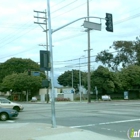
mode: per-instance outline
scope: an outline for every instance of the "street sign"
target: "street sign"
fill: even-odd
[[[91,30],[97,30],[101,31],[101,24],[87,21],[86,22],[85,20],[83,25],[86,29],[87,28]]]
[[[31,74],[32,72],[32,76],[40,76],[40,72],[38,71],[32,71]]]

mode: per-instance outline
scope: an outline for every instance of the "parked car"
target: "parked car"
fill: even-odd
[[[103,95],[102,98],[103,101],[111,101],[111,99],[110,95]]]
[[[9,100],[5,98],[1,97],[0,98],[0,107],[4,108],[8,108],[13,109],[19,112],[20,111],[24,109],[24,107],[20,104],[12,102]]]
[[[37,98],[36,97],[32,97],[31,102],[36,102],[37,100]]]
[[[17,117],[18,116],[18,112],[16,110],[4,108],[0,108],[0,120],[5,121],[8,119],[10,119],[14,117]]]

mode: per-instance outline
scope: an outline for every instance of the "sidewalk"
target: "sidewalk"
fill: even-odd
[[[52,128],[50,124],[34,123],[15,123],[11,124],[7,123],[8,124],[1,124],[0,127],[0,139],[3,140],[126,140],[124,139],[123,139],[101,135],[100,134],[85,130],[72,128],[60,126],[57,126],[57,128]]]

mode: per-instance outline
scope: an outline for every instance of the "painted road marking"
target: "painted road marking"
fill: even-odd
[[[9,122],[12,123],[16,121],[8,120],[5,122]]]
[[[88,127],[97,125],[101,125],[112,124],[124,123],[129,122],[140,121],[140,119],[133,119],[131,120],[124,120],[111,122],[108,122],[96,124],[90,124],[86,125],[74,126],[69,127],[71,128],[75,128]]]

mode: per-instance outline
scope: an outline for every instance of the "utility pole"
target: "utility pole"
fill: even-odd
[[[46,49],[48,52],[48,34],[47,30],[48,32],[47,25],[47,13],[45,9],[45,14],[46,20],[45,18],[46,26]],[[50,100],[49,95],[49,88],[47,88],[46,100],[48,104],[49,102],[49,98]],[[47,80],[48,78],[48,70],[47,72]]]
[[[72,70],[72,91],[73,89],[73,68]]]
[[[80,64],[80,60],[82,57],[86,57],[84,55],[80,57],[79,60],[79,88],[80,100],[81,103],[82,94],[81,91],[81,75]]]
[[[81,101],[81,77],[80,64],[80,57],[79,59],[79,87],[80,99],[80,103]]]
[[[88,78],[87,82],[88,80],[88,103],[92,102],[91,101],[90,94],[90,86],[91,88],[90,81],[91,81],[90,78],[90,29],[87,29],[88,45],[88,76],[87,76]],[[87,0],[87,16],[88,18],[87,18],[89,22],[89,1],[90,0]]]
[[[43,30],[46,34],[46,45],[39,45],[42,46],[46,46],[46,50],[48,51],[48,35],[47,30],[48,32],[47,25],[47,14],[46,9],[44,13],[44,11],[33,11],[37,13],[37,16],[34,16],[34,18],[37,18],[37,22],[34,22],[34,23],[39,25]],[[49,88],[46,89],[47,94],[46,95],[46,100],[48,104],[49,101]],[[48,79],[48,70],[46,73],[46,79]],[[43,14],[44,16],[45,17],[40,17],[39,14]],[[40,25],[45,25],[45,29],[43,26]],[[40,19],[42,21],[43,19],[43,22],[40,22]]]

